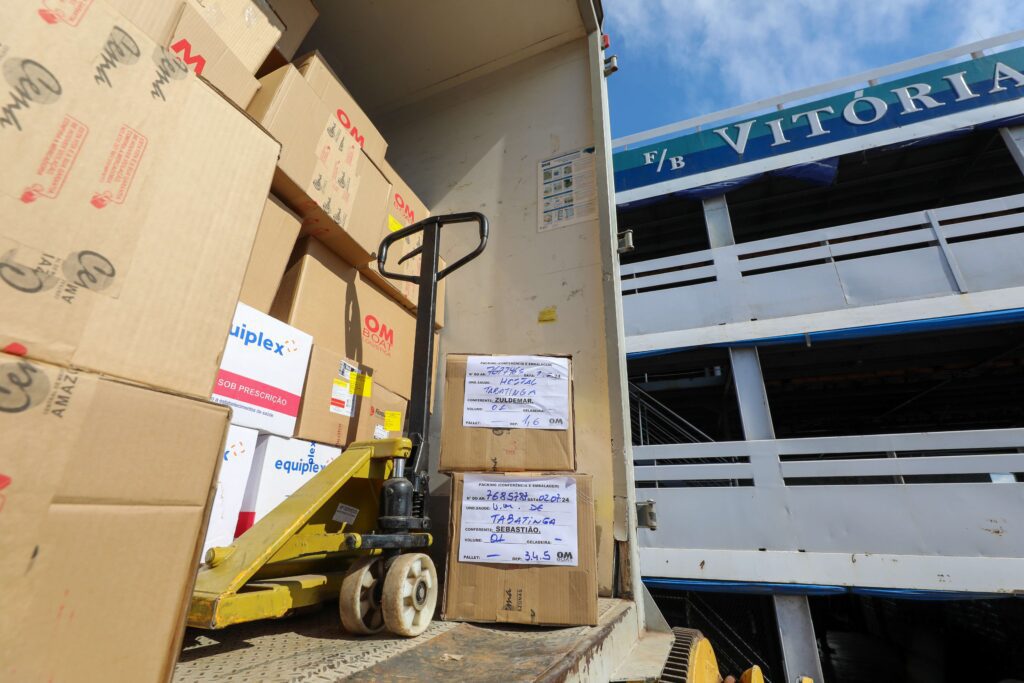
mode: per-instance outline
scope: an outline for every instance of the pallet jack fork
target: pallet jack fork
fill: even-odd
[[[419,285],[412,391],[405,438],[354,443],[315,476],[228,546],[211,548],[198,575],[189,608],[188,625],[212,630],[255,620],[282,617],[296,609],[338,599],[342,624],[350,633],[369,634],[387,630],[402,636],[420,635],[430,624],[438,597],[437,573],[428,555],[416,551],[430,546],[433,540],[427,515],[429,411],[437,282],[478,256],[486,247],[489,221],[481,214],[474,212],[431,217],[386,236],[379,248],[378,265],[381,275]],[[473,251],[438,272],[441,229],[458,223],[477,223],[480,242]],[[402,256],[398,264],[420,257],[419,275],[387,271],[387,255],[395,243],[422,235],[422,243]]]

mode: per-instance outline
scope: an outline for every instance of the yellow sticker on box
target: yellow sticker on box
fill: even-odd
[[[400,411],[384,411],[384,428],[389,432],[402,430],[402,415]]]
[[[391,232],[395,232],[402,229],[404,227],[400,221],[393,216],[389,214],[388,217],[388,227]]]
[[[372,377],[368,375],[353,372],[350,376],[349,382],[351,393],[358,396],[371,397],[372,391]]]

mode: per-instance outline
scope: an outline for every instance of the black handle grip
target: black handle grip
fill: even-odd
[[[436,273],[435,280],[440,280],[480,255],[486,247],[489,233],[489,223],[487,217],[477,211],[430,217],[390,234],[383,239],[378,250],[378,271],[386,277],[420,284],[421,276],[396,273],[387,270],[385,265],[390,246],[400,240],[421,232],[431,226],[437,226],[438,231],[447,225],[471,222],[477,223],[479,227],[479,243],[475,249]],[[399,263],[403,262],[420,254],[423,247],[419,247],[400,258]]]

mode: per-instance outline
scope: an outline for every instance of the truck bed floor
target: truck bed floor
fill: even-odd
[[[422,636],[411,639],[388,637],[352,637],[342,632],[336,611],[329,608],[280,620],[251,623],[217,631],[187,630],[183,652],[175,670],[174,683],[253,683],[324,683],[336,681],[472,681],[501,683],[567,680],[580,670],[609,637],[618,624],[632,613],[632,602],[613,599],[600,599],[599,622],[596,627],[541,628],[435,621]]]

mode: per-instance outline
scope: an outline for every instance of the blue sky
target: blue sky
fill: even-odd
[[[611,53],[619,56],[620,71],[608,79],[613,138],[835,79],[863,71],[1024,27],[1021,1],[1001,0],[605,0],[605,31],[611,35]]]

